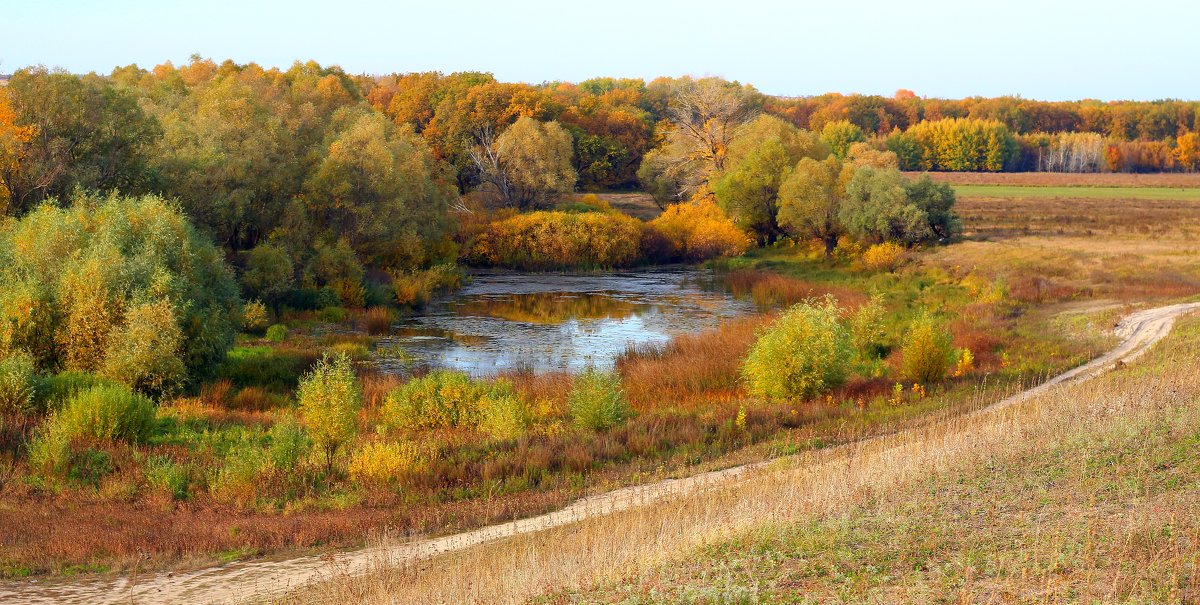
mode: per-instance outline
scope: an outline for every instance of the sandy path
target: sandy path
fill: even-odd
[[[263,599],[302,587],[334,574],[357,574],[369,571],[382,560],[394,562],[418,559],[495,540],[574,523],[589,517],[630,509],[677,494],[700,491],[724,484],[770,463],[764,462],[617,490],[583,499],[559,511],[449,536],[406,543],[285,559],[258,559],[179,573],[161,573],[111,578],[91,577],[53,581],[31,580],[0,583],[0,603],[63,604],[171,603],[176,604],[229,603]],[[993,404],[991,408],[1007,406],[1045,392],[1064,382],[1087,380],[1141,355],[1169,333],[1177,317],[1200,308],[1200,302],[1155,308],[1135,313],[1122,320],[1114,331],[1121,341],[1114,349],[1088,363],[1057,376],[1040,385]]]

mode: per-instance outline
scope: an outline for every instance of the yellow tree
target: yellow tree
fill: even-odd
[[[16,123],[16,115],[4,89],[0,87],[0,213],[7,215],[11,204],[12,186],[13,182],[17,177],[20,166],[26,152],[26,146],[36,133],[32,126],[21,126]]]
[[[1190,171],[1196,171],[1200,166],[1200,135],[1194,132],[1188,132],[1177,137],[1175,153],[1178,164],[1181,168]]]

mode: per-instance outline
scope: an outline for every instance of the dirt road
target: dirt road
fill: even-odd
[[[263,559],[233,563],[181,573],[161,573],[111,578],[90,577],[48,581],[35,579],[0,583],[0,603],[55,604],[159,604],[235,603],[266,598],[299,588],[334,574],[357,574],[369,571],[380,561],[410,561],[509,537],[574,523],[589,517],[630,509],[675,495],[705,490],[730,482],[770,463],[759,463],[618,490],[586,498],[559,511],[445,537],[415,541],[407,543],[286,559]],[[1200,302],[1151,309],[1132,314],[1120,322],[1114,331],[1121,342],[1108,353],[1035,387],[993,404],[991,408],[1007,406],[1034,396],[1067,382],[1086,380],[1139,357],[1169,333],[1177,317],[1200,308]]]

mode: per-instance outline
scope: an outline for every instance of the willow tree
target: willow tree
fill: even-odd
[[[471,153],[471,158],[477,169],[485,189],[497,197],[501,204],[525,210],[540,206],[553,197],[573,191],[578,176],[573,166],[573,145],[571,135],[557,122],[541,122],[532,118],[522,117],[497,137],[493,137],[490,131],[481,132],[479,143]]]

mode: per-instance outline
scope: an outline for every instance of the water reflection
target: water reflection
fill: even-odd
[[[629,346],[668,342],[672,335],[714,328],[722,319],[750,313],[754,305],[702,287],[709,275],[694,269],[677,269],[588,275],[542,274],[480,274],[454,296],[433,302],[423,315],[409,319],[387,344],[398,344],[421,364],[463,370],[479,376],[524,367],[537,371],[560,370],[580,371],[588,367],[610,368],[616,357]]]

